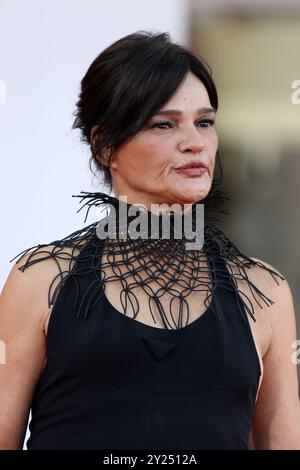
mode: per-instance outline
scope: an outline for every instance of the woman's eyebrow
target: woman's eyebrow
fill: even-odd
[[[170,110],[161,110],[154,113],[154,117],[156,115],[181,115],[183,114],[182,111],[173,109],[168,109]],[[214,108],[210,107],[202,107],[197,110],[197,114],[203,114],[212,113],[210,112],[216,113],[216,111]]]

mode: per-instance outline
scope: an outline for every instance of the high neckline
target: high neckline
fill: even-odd
[[[189,307],[186,297],[193,291],[198,289],[206,291],[205,302],[214,294],[212,283],[203,278],[202,261],[212,260],[209,277],[216,273],[218,260],[223,260],[234,282],[227,286],[238,295],[240,280],[248,283],[254,301],[259,304],[258,297],[268,305],[274,303],[249,279],[247,271],[253,265],[269,272],[278,285],[277,277],[285,278],[259,261],[253,259],[242,253],[218,226],[209,222],[204,224],[204,248],[196,251],[183,250],[182,240],[169,239],[145,240],[125,240],[123,244],[117,239],[100,240],[97,232],[99,220],[74,232],[59,240],[55,240],[26,249],[14,258],[21,255],[21,259],[28,251],[33,250],[19,270],[23,270],[36,263],[46,259],[55,257],[58,262],[62,258],[65,250],[66,259],[70,259],[69,270],[60,273],[72,276],[75,282],[77,277],[86,274],[86,269],[81,270],[78,255],[86,245],[91,247],[89,268],[95,277],[95,282],[91,285],[87,294],[88,301],[74,304],[76,308],[76,318],[87,318],[92,303],[96,303],[101,287],[101,282],[121,282],[122,286],[120,297],[122,308],[126,309],[126,305],[131,305],[134,315],[138,304],[135,295],[135,290],[141,288],[148,294],[150,307],[158,310],[165,325],[175,317],[177,324],[188,323]],[[84,203],[78,210],[88,206],[85,220],[91,208],[119,207],[119,200],[104,193],[80,192],[79,196]],[[241,297],[239,304],[240,312],[247,322],[247,313],[255,322],[255,309],[250,299]],[[59,287],[66,280],[62,274],[58,285],[51,284],[48,295],[49,308],[55,301]],[[164,312],[164,306],[161,302],[161,298],[165,291],[171,293],[175,300],[171,302],[168,311]],[[217,301],[214,312],[222,321],[222,309]],[[113,272],[107,277],[99,277],[99,272],[103,273],[106,267]],[[107,261],[107,266],[101,264],[102,253]],[[42,247],[43,257],[39,256]],[[223,284],[225,280],[221,279],[218,282]],[[198,207],[197,202],[193,207]]]

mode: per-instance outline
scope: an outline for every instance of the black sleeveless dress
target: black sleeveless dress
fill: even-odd
[[[28,450],[94,450],[133,449],[153,450],[157,449],[180,450],[247,449],[249,432],[261,373],[259,360],[247,315],[243,318],[239,310],[243,307],[225,262],[213,255],[209,262],[217,263],[218,269],[212,270],[216,287],[210,305],[204,313],[185,327],[173,330],[153,327],[126,316],[111,305],[106,296],[102,295],[98,303],[90,307],[88,317],[75,319],[73,305],[74,295],[80,300],[95,281],[89,265],[92,244],[88,243],[79,254],[81,275],[74,284],[72,277],[67,278],[59,292],[49,320],[47,343],[47,361],[36,388],[32,404],[32,417],[29,427],[31,434],[27,442]],[[223,317],[222,321],[212,312],[217,305],[222,305]],[[227,288],[227,282],[232,284],[233,290]]]

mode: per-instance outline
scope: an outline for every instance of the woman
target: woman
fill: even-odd
[[[13,267],[1,295],[1,336],[7,346],[7,364],[1,368],[1,402],[4,406],[0,426],[0,448],[17,449],[22,447],[28,414],[32,408],[28,449],[300,449],[300,418],[296,367],[291,358],[291,346],[295,336],[295,316],[292,297],[287,281],[278,271],[266,263],[244,255],[212,221],[224,197],[221,191],[221,163],[217,152],[218,138],[214,124],[218,105],[217,92],[208,66],[187,49],[170,41],[169,35],[138,32],[113,43],[94,60],[82,81],[74,127],[81,129],[82,137],[91,147],[92,161],[113,189],[115,197],[98,192],[79,195],[88,207],[110,208],[109,217],[104,219],[108,237],[99,237],[100,225],[96,222],[62,239],[28,249]],[[193,228],[199,227],[199,208],[204,208],[203,244],[187,250],[185,233],[180,239],[175,236],[175,221],[178,216],[191,215]],[[156,239],[147,227],[146,237],[134,237],[120,229],[121,210],[128,216],[125,229],[135,220],[131,209],[140,209],[141,220],[157,224]],[[169,237],[163,237],[167,219],[171,221]],[[111,215],[116,215],[115,230],[108,227]]]

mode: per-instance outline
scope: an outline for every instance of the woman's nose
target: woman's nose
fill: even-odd
[[[204,142],[203,137],[199,131],[199,129],[195,129],[194,125],[193,127],[185,130],[180,143],[179,146],[180,151],[183,152],[190,151],[194,153],[198,153],[202,151],[204,147]]]

